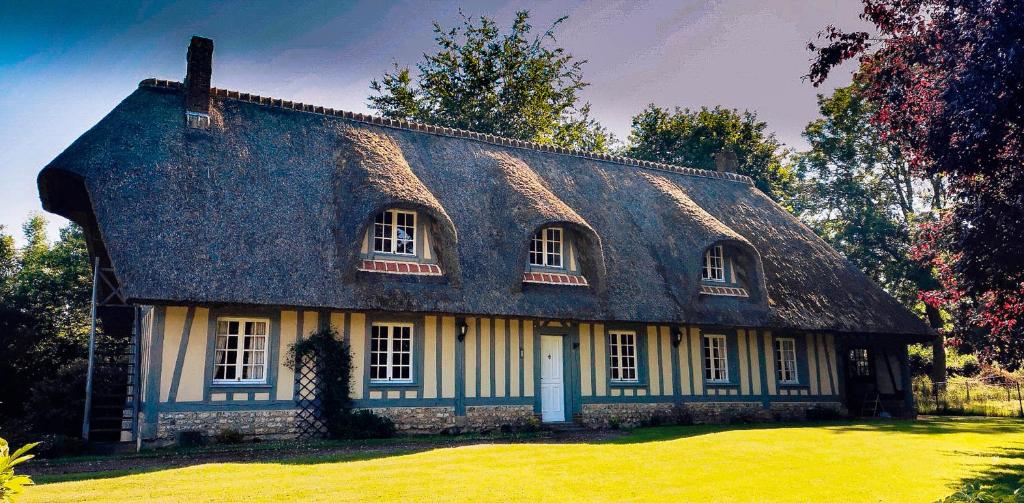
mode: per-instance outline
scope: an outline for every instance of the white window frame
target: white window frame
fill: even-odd
[[[711,383],[729,383],[728,347],[726,335],[717,334],[704,334],[703,338],[704,342],[704,377],[706,382]]]
[[[565,233],[563,227],[553,226],[540,228],[531,238],[531,247],[528,260],[530,266],[551,268],[556,269],[564,269],[565,265],[565,256],[564,252],[565,244]],[[540,263],[534,262],[534,255],[533,246],[539,242],[541,249],[540,255],[541,259]],[[554,252],[549,251],[549,245],[554,242],[557,242],[557,250]],[[557,232],[558,236],[557,240],[550,238],[549,232],[553,231]],[[557,265],[554,264],[548,255],[553,255],[557,257]]]
[[[371,372],[374,366],[373,361],[373,341],[374,337],[373,330],[377,327],[387,327],[387,351],[383,353],[385,357],[384,365],[387,375],[383,378],[370,378],[370,384],[409,384],[414,382],[415,370],[415,328],[413,323],[403,322],[375,322],[371,324],[370,343],[370,365],[367,372]],[[396,366],[394,362],[395,351],[394,344],[394,328],[408,328],[409,332],[409,378],[394,378],[393,373]]]
[[[723,247],[720,245],[715,245],[706,250],[704,257],[704,264],[702,272],[702,279],[707,281],[720,282],[726,282],[725,267],[725,259]]]
[[[775,339],[775,345],[776,377],[780,384],[799,384],[799,374],[797,358],[797,350],[796,341],[794,338],[784,337]],[[786,348],[787,344],[790,347]]]
[[[218,317],[215,326],[215,332],[213,370],[212,384],[266,384],[268,380],[270,349],[270,320],[266,318],[228,317]],[[262,378],[256,379],[242,379],[244,369],[247,365],[244,360],[245,352],[245,337],[263,337],[263,350],[251,350],[261,352],[263,361],[257,365],[262,367]],[[232,379],[220,379],[216,378],[219,366],[227,368],[230,364],[219,364],[217,354],[222,351],[233,351],[237,353],[234,365],[236,378]],[[260,336],[246,336],[244,327],[246,322],[263,323],[265,327],[264,334]],[[218,349],[217,344],[218,340],[222,335],[229,337],[233,336],[239,339],[235,349]],[[229,323],[234,322],[239,323],[239,334],[221,334],[220,329],[221,322]]]
[[[639,383],[639,350],[638,335],[636,331],[628,330],[608,330],[608,352],[609,378],[612,383]],[[623,349],[631,346],[632,352],[630,355],[623,355]],[[625,365],[624,358],[632,358],[632,365]],[[633,378],[623,378],[627,371],[632,371]],[[627,336],[631,339],[628,344],[623,341],[623,336]]]
[[[412,257],[417,257],[417,252],[418,216],[417,212],[411,210],[393,209],[388,209],[375,215],[370,231],[371,249],[373,253],[379,253],[393,255]],[[412,217],[411,252],[397,252],[397,245],[399,241],[398,234],[399,230],[398,219],[398,215],[407,215]],[[377,237],[377,230],[378,226],[385,226],[389,224],[378,223],[378,218],[386,214],[390,214],[391,218],[390,231],[387,236]],[[388,250],[378,250],[377,245],[378,238],[387,245]]]

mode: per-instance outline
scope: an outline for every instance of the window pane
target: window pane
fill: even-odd
[[[542,233],[544,231],[538,231],[531,240],[530,246],[529,261],[530,265],[539,266],[544,266],[544,249]]]
[[[386,211],[377,215],[374,224],[374,252],[389,253],[393,252],[392,239],[392,216],[391,212]]]
[[[394,253],[409,255],[415,255],[415,247],[414,243],[415,229],[415,214],[408,212],[395,212],[396,230],[396,236],[395,249]]]

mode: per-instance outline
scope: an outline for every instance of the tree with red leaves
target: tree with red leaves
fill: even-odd
[[[808,45],[816,53],[808,76],[815,85],[821,84],[838,64],[857,57],[862,65],[856,78],[865,84],[865,97],[875,105],[874,120],[887,138],[896,142],[913,169],[924,177],[942,176],[948,186],[948,206],[935,220],[920,227],[915,238],[914,257],[933,268],[942,285],[940,289],[921,293],[922,300],[951,314],[955,320],[945,328],[949,343],[1010,368],[1020,368],[1024,362],[1024,135],[1024,0],[864,0],[863,19],[873,24],[877,33],[845,32],[830,25],[820,36],[827,42],[822,46]]]

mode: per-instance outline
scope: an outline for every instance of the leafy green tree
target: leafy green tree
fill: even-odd
[[[919,302],[919,292],[935,288],[938,283],[929,270],[912,259],[911,240],[913,230],[921,222],[934,218],[934,212],[941,209],[944,199],[944,189],[940,178],[921,179],[914,174],[895,141],[886,139],[872,119],[875,110],[863,95],[861,85],[855,84],[835,90],[831,96],[818,96],[820,117],[807,125],[803,133],[811,148],[795,156],[803,187],[796,208],[799,216],[823,238],[907,307],[924,312],[933,328],[942,328],[942,316],[936,307]],[[933,347],[934,356],[933,379],[945,382],[945,359],[942,340],[938,339]]]
[[[26,245],[15,250],[13,238],[0,230],[0,356],[0,382],[4,383],[0,401],[0,423],[22,418],[33,387],[65,369],[70,368],[85,357],[88,337],[91,288],[91,272],[83,231],[73,223],[61,230],[59,239],[51,245],[46,236],[46,221],[40,214],[30,218],[23,227]],[[66,390],[72,395],[78,390]],[[81,411],[71,411],[80,416]]]
[[[736,110],[719,107],[691,110],[677,107],[671,110],[651,104],[632,119],[631,131],[624,154],[635,158],[705,169],[715,169],[715,154],[727,149],[736,154],[739,173],[752,177],[757,187],[784,206],[791,207],[797,186],[794,170],[786,162],[786,152],[767,127],[765,122],[758,120],[756,113],[747,111],[741,113]]]
[[[831,25],[820,35],[825,45],[808,44],[815,54],[808,77],[818,86],[835,67],[852,58],[862,62],[856,77],[865,84],[865,97],[877,108],[873,119],[896,142],[914,170],[924,176],[941,175],[947,182],[947,207],[934,222],[925,222],[916,234],[914,256],[934,270],[941,287],[922,293],[922,300],[945,310],[957,320],[947,333],[951,344],[1011,369],[1024,367],[1024,222],[1024,140],[1024,19],[1021,0],[863,0],[862,20],[872,24],[872,31],[845,32]]]
[[[567,18],[559,18],[542,34],[533,36],[528,11],[518,11],[508,33],[503,34],[492,18],[480,17],[479,24],[463,15],[462,26],[448,29],[435,22],[434,28],[437,50],[415,66],[418,72],[415,78],[409,68],[395,65],[395,70],[370,83],[374,94],[368,98],[369,106],[388,118],[410,120],[566,147],[607,152],[613,140],[612,136],[591,117],[589,104],[581,103],[579,92],[589,84],[582,78],[582,69],[586,61],[577,60],[562,48],[556,47],[555,28]]]

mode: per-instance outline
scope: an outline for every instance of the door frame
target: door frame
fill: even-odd
[[[570,327],[564,321],[562,326],[550,326],[539,322],[535,324],[534,337],[534,362],[535,395],[534,410],[539,416],[542,412],[541,393],[541,336],[561,336],[563,347],[563,389],[565,416],[565,422],[572,422],[575,415],[581,412],[582,399],[579,381],[580,373],[578,351],[579,345],[577,324],[573,323]]]

